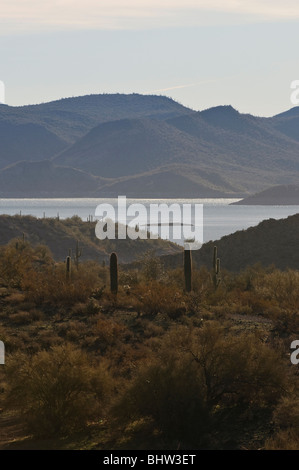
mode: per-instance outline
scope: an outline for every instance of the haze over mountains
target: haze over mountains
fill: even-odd
[[[243,197],[276,185],[299,184],[299,107],[270,118],[263,118],[240,113],[230,106],[220,106],[199,112],[191,110],[164,96],[128,95],[116,94],[112,95],[93,95],[65,99],[33,106],[15,107],[0,105],[0,197],[117,197],[120,193],[131,197]]]

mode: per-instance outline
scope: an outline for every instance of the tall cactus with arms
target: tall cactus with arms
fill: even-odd
[[[217,248],[218,247],[214,246],[213,255],[213,282],[215,289],[216,290],[219,285],[221,281],[220,264],[220,260],[221,259],[217,258]]]
[[[117,294],[118,290],[118,261],[116,253],[113,252],[110,257],[110,289],[113,294]]]
[[[186,292],[191,292],[192,288],[192,265],[191,250],[189,249],[185,249],[184,252],[184,270],[185,288]]]

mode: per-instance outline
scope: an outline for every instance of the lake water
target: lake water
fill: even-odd
[[[238,230],[243,230],[256,225],[263,220],[272,218],[275,219],[282,219],[294,214],[299,213],[299,206],[253,206],[229,205],[239,199],[180,199],[176,200],[170,199],[157,200],[153,199],[131,199],[127,198],[128,205],[134,202],[142,203],[147,207],[151,204],[164,202],[170,204],[176,202],[180,203],[203,204],[203,241],[217,240],[223,236],[233,233]],[[109,203],[116,207],[118,199],[107,199],[79,198],[77,199],[0,199],[0,214],[4,214],[13,215],[17,214],[26,215],[32,215],[39,218],[46,217],[57,217],[57,213],[61,219],[77,215],[85,221],[91,215],[95,221],[95,211],[97,206],[102,203]]]

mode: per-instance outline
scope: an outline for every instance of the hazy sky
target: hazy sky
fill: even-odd
[[[276,114],[290,108],[291,82],[299,79],[299,0],[93,0],[0,0],[0,79],[5,83],[7,104],[18,105],[38,103],[64,97],[96,93],[145,93],[164,94],[194,109],[199,110],[222,104],[230,104],[240,111],[265,116]]]

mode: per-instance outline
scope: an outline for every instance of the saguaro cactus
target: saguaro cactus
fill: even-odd
[[[214,246],[213,251],[213,268],[214,272],[216,271],[217,261],[217,246]]]
[[[3,341],[0,341],[0,365],[4,365],[5,363],[5,345]]]
[[[186,292],[191,292],[192,288],[192,263],[191,250],[184,249],[184,270],[185,288]]]
[[[110,289],[113,294],[117,294],[118,290],[118,261],[116,253],[113,252],[110,257]]]
[[[69,256],[67,256],[66,261],[66,279],[69,280],[70,280],[71,274],[71,257]]]
[[[220,260],[221,259],[217,258],[217,248],[218,247],[214,246],[213,255],[213,283],[216,290],[221,281],[220,264]]]

